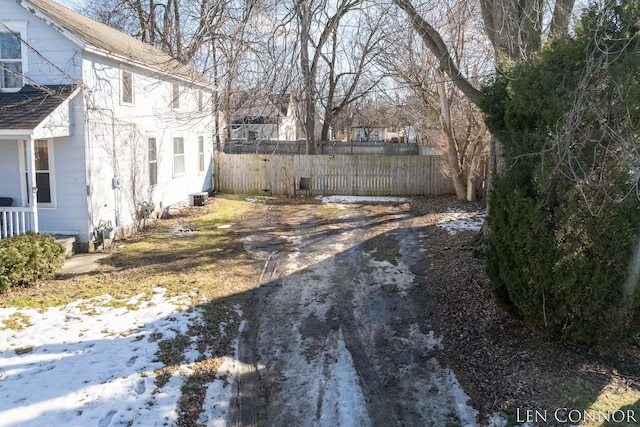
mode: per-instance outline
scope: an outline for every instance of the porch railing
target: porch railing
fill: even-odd
[[[36,231],[34,224],[34,217],[33,208],[29,207],[0,207],[0,239],[6,239],[19,234],[23,234],[29,231]]]

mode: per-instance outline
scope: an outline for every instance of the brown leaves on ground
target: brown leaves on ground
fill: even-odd
[[[549,341],[497,306],[493,298],[490,284],[485,273],[485,257],[476,245],[477,233],[463,232],[451,237],[441,230],[431,229],[429,240],[433,246],[429,249],[434,253],[429,292],[439,303],[438,319],[439,333],[443,335],[444,353],[447,360],[481,417],[498,412],[508,414],[510,423],[521,422],[524,411],[531,410],[552,414],[560,407],[581,411],[614,410],[632,410],[640,418],[640,386],[640,349],[632,340],[615,348],[599,349],[584,349]],[[549,414],[547,422],[537,419],[538,425],[557,425],[557,420]],[[521,420],[516,416],[519,408]]]

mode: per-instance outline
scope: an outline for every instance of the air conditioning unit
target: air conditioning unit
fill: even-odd
[[[193,193],[189,195],[190,197],[190,205],[193,206],[203,206],[207,203],[208,197],[208,193],[206,192],[199,192],[197,193]]]

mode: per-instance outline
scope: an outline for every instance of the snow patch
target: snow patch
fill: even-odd
[[[248,202],[254,203],[261,202],[263,203],[269,200],[277,199],[275,198],[277,197],[265,196],[254,196],[250,197],[246,197],[248,198],[244,199]]]
[[[449,392],[453,400],[458,418],[459,418],[461,426],[476,426],[476,418],[479,412],[466,403],[470,401],[470,397],[464,392],[453,371],[449,370],[448,380]]]
[[[436,225],[440,228],[444,228],[450,235],[454,235],[461,231],[480,231],[485,219],[486,215],[484,212],[465,212],[452,209],[448,209],[442,220]]]
[[[317,199],[322,201],[323,204],[339,204],[344,203],[351,204],[371,202],[376,203],[397,203],[406,202],[410,200],[409,198],[392,197],[359,196],[316,196]],[[338,205],[344,209],[344,205]]]
[[[176,410],[184,379],[181,375],[189,366],[182,367],[159,392],[155,393],[155,370],[162,367],[155,355],[160,341],[185,332],[192,323],[201,321],[200,313],[192,310],[180,311],[182,298],[166,299],[164,289],[156,288],[152,300],[145,304],[138,304],[141,296],[132,297],[129,302],[137,305],[139,309],[106,307],[102,304],[112,299],[107,295],[89,300],[80,300],[63,307],[50,308],[43,312],[31,309],[0,308],[0,319],[7,319],[13,314],[19,314],[29,319],[29,326],[19,331],[9,329],[0,331],[0,365],[5,372],[0,381],[0,426],[96,425],[100,426],[119,425],[155,426],[173,424],[177,419]],[[192,359],[196,356],[192,352],[188,359]]]

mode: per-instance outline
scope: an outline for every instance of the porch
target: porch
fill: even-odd
[[[0,240],[9,238],[19,234],[23,234],[29,231],[38,232],[36,217],[33,207],[12,207],[0,206]]]
[[[55,85],[53,86],[25,86],[17,92],[0,92],[0,107],[4,113],[0,116],[0,168],[2,179],[0,183],[0,239],[5,239],[30,231],[39,232],[38,207],[53,207],[52,142],[54,138],[67,137],[72,134],[72,121],[70,101],[80,91],[79,87]]]

